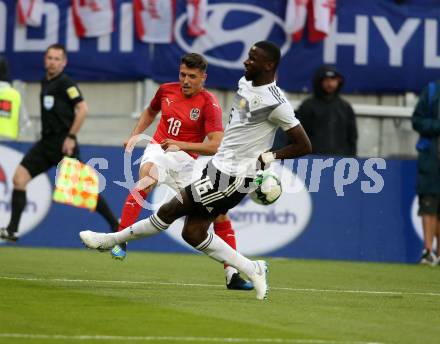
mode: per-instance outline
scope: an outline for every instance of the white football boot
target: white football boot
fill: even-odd
[[[268,281],[267,282],[268,272],[268,266],[267,262],[262,260],[252,262],[256,265],[256,272],[252,276],[248,276],[252,282],[256,291],[256,299],[261,300],[267,299],[269,290]]]
[[[86,231],[81,231],[79,234],[81,240],[85,246],[91,249],[96,249],[100,251],[105,251],[110,250],[117,244],[115,240],[111,234],[105,233],[99,233],[88,230]]]

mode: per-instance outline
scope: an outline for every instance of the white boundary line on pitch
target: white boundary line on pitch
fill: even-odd
[[[87,340],[106,341],[104,340],[131,341],[143,341],[148,342],[152,341],[175,342],[208,342],[231,343],[267,343],[300,344],[386,344],[381,342],[346,341],[310,339],[295,339],[273,338],[241,338],[237,337],[233,338],[223,337],[191,337],[153,336],[123,336],[101,335],[63,335],[55,334],[51,335],[41,334],[11,333],[0,333],[0,338],[5,338],[36,339],[59,340],[78,340],[80,341]]]
[[[60,278],[42,278],[20,277],[16,277],[0,276],[0,279],[7,280],[35,281],[38,282],[52,282],[75,283],[98,283],[119,284],[162,285],[182,286],[193,287],[208,287],[217,288],[224,287],[224,285],[201,284],[195,283],[162,282],[148,281],[101,280],[68,279]],[[276,287],[270,286],[271,290],[299,292],[336,293],[366,294],[377,295],[394,295],[431,296],[440,297],[440,293],[430,292],[410,292],[388,291],[349,290],[326,289],[304,288]]]

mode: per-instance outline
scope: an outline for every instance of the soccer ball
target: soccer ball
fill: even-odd
[[[256,189],[249,194],[251,199],[258,204],[267,205],[272,204],[281,196],[282,190],[281,180],[275,172],[268,170],[263,171],[258,171],[256,176],[254,182]]]

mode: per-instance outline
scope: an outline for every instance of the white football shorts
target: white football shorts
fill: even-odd
[[[158,174],[158,185],[165,184],[169,186],[177,192],[179,191],[201,176],[202,169],[196,165],[196,160],[187,153],[181,150],[175,151],[165,152],[159,144],[154,144],[150,143],[145,149],[143,155],[140,166],[148,162],[155,164]]]

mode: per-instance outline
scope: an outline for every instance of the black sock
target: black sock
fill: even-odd
[[[113,214],[105,200],[101,195],[99,195],[96,210],[99,214],[105,218],[105,219],[109,224],[113,232],[117,232],[119,224],[118,220],[116,218]]]
[[[8,226],[7,227],[7,231],[10,233],[15,233],[18,231],[18,227],[22,213],[26,205],[26,192],[27,191],[14,189],[12,193],[12,197],[11,204],[12,208],[10,221]]]

